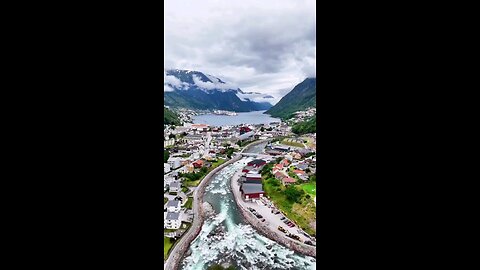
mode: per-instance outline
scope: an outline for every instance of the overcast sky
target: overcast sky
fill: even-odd
[[[315,0],[258,0],[254,1],[246,0],[165,0],[165,21],[164,40],[165,68],[196,70],[210,74],[235,85],[245,91],[253,91],[273,95],[277,101],[297,84],[306,78],[316,76],[316,33]]]

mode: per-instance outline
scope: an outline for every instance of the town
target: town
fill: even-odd
[[[266,124],[226,126],[221,127],[188,123],[197,112],[182,109],[178,113],[184,124],[180,126],[164,125],[164,255],[165,261],[173,245],[187,232],[195,218],[193,208],[195,190],[206,175],[214,169],[239,154],[248,144],[259,141],[266,142],[261,154],[251,156],[249,161],[239,174],[234,184],[234,193],[241,197],[241,205],[254,217],[281,237],[311,246],[315,246],[316,169],[316,133],[300,135],[293,134],[290,126],[282,121]],[[300,117],[310,116],[315,113],[314,109],[295,114]]]

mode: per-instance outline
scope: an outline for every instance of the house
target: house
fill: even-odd
[[[255,200],[260,198],[264,196],[266,194],[265,193],[262,188],[262,184],[247,183],[243,183],[241,187],[240,186],[240,190],[242,194],[242,198],[246,200]]]
[[[169,200],[166,205],[167,211],[168,212],[178,212],[180,211],[181,201],[179,200]]]
[[[191,126],[192,130],[203,131],[207,131],[209,127],[209,125],[205,124],[192,124]]]
[[[203,160],[198,160],[194,162],[191,164],[195,167],[193,168],[199,168],[203,167],[204,163]]]
[[[298,163],[295,167],[299,169],[300,170],[306,170],[308,168],[308,164],[307,164],[303,162],[302,163]]]
[[[291,162],[287,159],[283,159],[280,163],[283,167],[288,167],[290,163]]]
[[[169,173],[171,170],[171,168],[170,164],[166,163],[164,163],[164,174]]]
[[[276,179],[281,180],[286,177],[288,176],[286,174],[281,171],[279,171],[274,174],[274,175]]]
[[[249,132],[253,131],[248,127],[240,127],[240,135],[242,135],[248,132]]]
[[[243,168],[242,171],[242,172],[246,173],[250,173],[248,172],[253,171],[258,168],[255,167],[253,166],[247,166]]]
[[[188,164],[185,168],[187,169],[185,170],[189,173],[192,173],[194,170],[194,166],[192,164]]]
[[[291,154],[294,159],[300,160],[302,157],[302,155],[298,153],[295,152]]]
[[[259,168],[265,165],[266,163],[266,161],[261,159],[256,159],[247,163],[247,166],[251,166],[255,168]]]
[[[279,151],[282,152],[288,152],[290,149],[290,147],[286,146],[275,145],[273,148],[273,150]]]
[[[181,213],[175,212],[167,212],[165,213],[164,214],[164,228],[169,229],[179,229],[181,225],[180,214]]]
[[[167,162],[170,165],[171,169],[175,169],[181,166],[181,162],[180,158],[176,157],[170,157]]]
[[[169,186],[169,192],[179,192],[181,190],[181,186],[180,182],[176,181],[172,182]]]
[[[255,173],[247,173],[246,178],[247,182],[248,180],[253,181],[257,181],[261,182],[262,181],[262,177],[261,174]]]
[[[301,170],[294,170],[293,173],[297,175],[301,180],[306,181],[308,180],[308,176],[306,175],[305,171]]]
[[[285,185],[291,184],[296,182],[297,181],[293,178],[286,176],[288,177],[286,177],[282,179],[282,184]]]

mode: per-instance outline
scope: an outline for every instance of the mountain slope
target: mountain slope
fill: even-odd
[[[164,107],[164,125],[179,125],[181,124],[177,114],[176,114],[170,110]]]
[[[272,115],[274,117],[279,117],[285,119],[290,118],[292,114],[298,111],[304,110],[309,107],[316,107],[316,78],[308,78],[304,80],[304,81],[297,85],[274,106],[264,113]]]
[[[212,110],[226,110],[240,112],[256,111],[261,110],[267,110],[273,106],[268,102],[272,97],[258,93],[243,93],[240,89],[213,76],[196,71],[178,70],[165,70],[164,79],[164,104],[173,107],[180,107],[193,109]]]

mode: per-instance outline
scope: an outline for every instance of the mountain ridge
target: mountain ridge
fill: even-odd
[[[214,76],[197,71],[173,69],[164,69],[164,101],[165,105],[173,107],[182,107],[191,109],[214,110],[224,110],[240,112],[244,112],[266,110],[272,107],[272,104],[267,101],[271,98],[267,95],[263,95],[259,93],[249,92],[244,92],[239,88]]]
[[[292,118],[290,117],[297,111],[305,110],[310,107],[316,107],[316,77],[309,77],[297,85],[276,104],[264,113],[272,115],[270,116],[277,117],[284,119]]]

